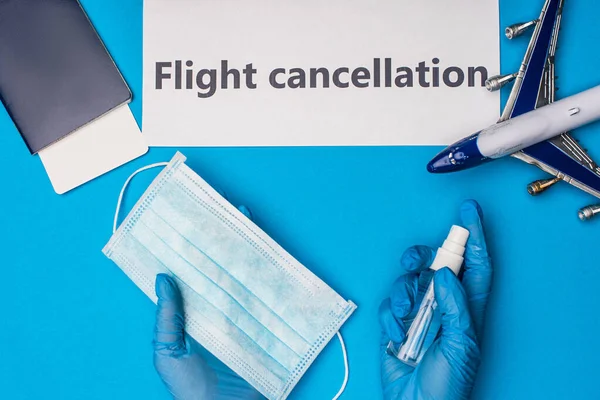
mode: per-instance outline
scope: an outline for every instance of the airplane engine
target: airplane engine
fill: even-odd
[[[583,208],[578,212],[578,216],[581,221],[585,221],[589,220],[595,216],[596,214],[600,213],[600,205],[591,205],[593,206],[588,206]]]
[[[558,178],[551,178],[549,179],[544,179],[535,181],[531,183],[527,186],[527,190],[530,195],[535,196],[541,194],[549,188],[556,183],[562,179]]]
[[[538,19],[527,22],[514,24],[509,26],[505,29],[505,33],[506,37],[510,40],[519,36],[520,36],[532,27],[537,24]]]
[[[518,73],[514,73],[509,75],[501,75],[493,76],[486,80],[485,85],[486,89],[491,92],[497,91],[507,84],[513,81],[517,77]]]

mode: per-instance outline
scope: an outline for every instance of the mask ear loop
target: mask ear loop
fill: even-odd
[[[334,396],[332,400],[337,400],[345,390],[348,381],[349,375],[349,367],[347,354],[345,345],[341,333],[338,331],[336,334],[340,342],[344,360],[345,374],[343,382],[341,387],[337,394]]]
[[[152,168],[167,166],[170,163],[166,162],[161,162],[159,163],[151,164],[144,167],[140,168],[131,174],[126,181],[123,186],[120,193],[117,204],[114,218],[113,227],[113,233],[115,233],[117,229],[118,219],[122,202],[124,195],[124,193],[131,180],[139,173]]]

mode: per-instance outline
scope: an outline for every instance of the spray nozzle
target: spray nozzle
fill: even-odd
[[[469,236],[469,231],[461,226],[453,225],[446,239],[443,244],[438,250],[435,258],[430,268],[434,270],[440,269],[444,267],[449,267],[457,275],[464,261],[463,257],[465,250],[465,246]]]
[[[446,250],[451,252],[459,256],[463,256],[465,250],[465,246],[467,242],[469,235],[469,231],[461,226],[453,225],[447,237],[442,246]]]

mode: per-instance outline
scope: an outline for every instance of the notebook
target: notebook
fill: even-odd
[[[131,92],[81,6],[77,0],[0,0],[0,98],[32,154],[36,153],[119,106],[131,101]]]

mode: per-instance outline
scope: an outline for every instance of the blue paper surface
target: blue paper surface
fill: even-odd
[[[495,278],[483,345],[483,359],[473,399],[584,399],[600,397],[595,377],[600,349],[597,312],[600,306],[598,245],[600,219],[585,225],[577,220],[576,209],[595,200],[563,183],[535,199],[526,194],[526,183],[545,176],[541,171],[512,159],[503,159],[463,173],[441,176],[427,174],[425,164],[440,148],[428,147],[370,148],[179,149],[188,157],[188,164],[211,184],[224,190],[235,204],[243,203],[252,210],[259,225],[292,254],[346,298],[353,300],[360,307],[343,329],[350,360],[350,380],[343,399],[380,398],[378,307],[397,275],[399,257],[406,247],[419,243],[438,247],[457,217],[460,201],[468,197],[479,200],[485,212],[488,238],[495,266]],[[177,149],[152,149],[149,154],[64,196],[55,195],[38,158],[31,156],[3,108],[0,112],[0,145],[4,159],[0,180],[4,186],[0,200],[3,300],[0,328],[0,399],[166,399],[170,398],[153,368],[151,345],[155,307],[101,251],[111,234],[112,219],[118,193],[126,177],[140,166],[170,159]],[[591,0],[566,2],[557,62],[559,99],[600,83],[598,3]],[[84,0],[83,5],[134,92],[133,112],[141,123],[142,41],[142,0]],[[291,399],[332,398],[344,377],[340,346],[334,338],[293,392]],[[501,26],[539,16],[542,0],[501,0]],[[508,73],[517,69],[529,39],[521,38],[512,43],[502,38],[502,71]],[[600,156],[600,123],[576,131],[595,157]],[[124,206],[130,208],[158,171],[148,172],[133,181]]]

